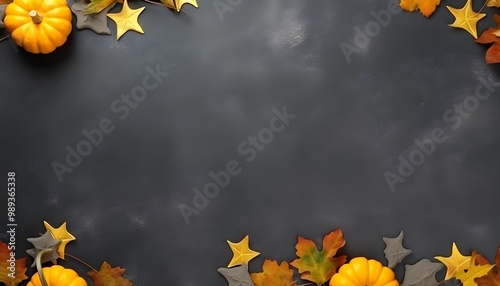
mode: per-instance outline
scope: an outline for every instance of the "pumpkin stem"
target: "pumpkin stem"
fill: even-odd
[[[43,274],[43,271],[41,263],[41,258],[43,254],[49,252],[53,250],[49,248],[45,248],[47,249],[42,249],[36,256],[35,260],[36,266],[41,282],[43,286],[48,286],[48,285]]]
[[[33,23],[38,24],[42,23],[43,18],[42,15],[41,15],[35,10],[31,10],[29,13],[29,15],[31,18],[33,22]]]

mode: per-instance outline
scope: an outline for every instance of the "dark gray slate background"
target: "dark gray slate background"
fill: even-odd
[[[58,227],[64,220],[78,241],[69,244],[66,251],[97,267],[105,260],[125,268],[134,285],[227,285],[216,269],[227,265],[232,254],[225,240],[238,241],[249,233],[251,248],[262,254],[250,263],[250,272],[260,272],[264,258],[293,261],[297,234],[316,239],[341,226],[348,243],[342,251],[350,257],[362,255],[384,261],[382,236],[395,236],[403,229],[406,247],[414,251],[404,262],[412,264],[423,258],[450,254],[453,240],[465,254],[475,249],[492,260],[500,243],[499,217],[500,99],[497,90],[454,130],[442,119],[445,112],[473,93],[481,77],[500,81],[500,68],[484,63],[485,46],[476,44],[466,31],[447,27],[454,19],[443,5],[431,19],[408,13],[396,14],[360,54],[353,54],[349,65],[339,46],[343,42],[353,45],[354,29],[374,20],[369,12],[387,9],[387,0],[311,1],[301,0],[243,1],[220,18],[211,0],[199,0],[200,9],[184,6],[185,16],[139,1],[129,1],[132,8],[147,6],[140,19],[145,35],[129,32],[116,42],[114,22],[109,21],[113,36],[99,36],[88,30],[74,30],[64,46],[48,56],[35,56],[13,48],[8,41],[0,43],[0,83],[1,169],[4,183],[9,169],[17,172],[17,257],[22,257],[29,246],[25,239],[44,231],[43,219]],[[392,192],[383,175],[386,171],[396,172],[400,155],[407,158],[416,147],[414,141],[426,139],[434,128],[442,128],[450,138],[437,146],[434,153]],[[228,161],[237,160],[243,170],[187,225],[178,208],[179,204],[192,205],[193,188],[201,189],[211,180],[208,173],[222,171]],[[82,130],[97,128],[101,119],[108,117],[116,128],[70,173],[64,174],[60,183],[51,166],[54,161],[64,163],[67,145],[73,148],[83,139]],[[122,120],[110,108],[113,101],[142,83],[147,68],[159,65],[170,75]],[[248,163],[237,146],[269,125],[274,109],[286,108],[297,117]],[[64,264],[84,273],[87,269],[69,258]],[[493,24],[490,16],[479,24],[480,32]],[[459,8],[466,2],[455,0],[444,3]],[[397,266],[398,277],[402,279],[403,265]],[[6,191],[0,197],[6,206]],[[474,1],[476,11],[483,3]],[[6,210],[0,219],[6,223]]]

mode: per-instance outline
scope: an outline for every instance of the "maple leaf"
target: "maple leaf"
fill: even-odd
[[[323,246],[321,251],[318,250],[314,242],[299,236],[296,246],[296,254],[299,258],[294,260],[291,265],[298,269],[299,273],[301,273],[301,279],[307,280],[313,282],[319,286],[331,279],[332,276],[337,272],[337,268],[344,264],[347,260],[345,255],[335,258],[334,256],[338,250],[345,245],[345,240],[340,228],[323,237]]]
[[[297,286],[297,283],[293,280],[294,270],[290,269],[288,263],[284,261],[279,265],[276,261],[269,260],[265,259],[263,266],[263,272],[259,273],[252,273],[251,276],[253,283],[257,286],[266,286],[270,285],[277,286]]]
[[[129,280],[122,277],[122,276],[125,271],[123,268],[117,267],[112,268],[108,262],[104,261],[99,271],[89,271],[88,274],[94,282],[94,286],[111,286],[109,285],[118,286],[132,286],[132,284]]]
[[[460,280],[461,281],[463,286],[475,286],[477,285],[474,279],[481,277],[487,274],[487,273],[495,266],[490,264],[480,265],[476,264],[476,257],[477,255],[475,251],[471,254],[470,264],[467,270],[462,269],[457,272],[456,278]]]
[[[417,9],[420,10],[421,14],[425,16],[425,17],[429,17],[435,11],[437,7],[440,3],[440,0],[401,0],[400,3],[400,7],[404,10],[409,12],[413,12],[417,10]]]
[[[15,275],[11,274],[9,258],[11,257],[11,250],[8,249],[8,245],[0,240],[0,282],[5,284],[7,286],[14,286],[29,278],[25,274],[27,269],[26,266],[26,257],[21,258],[15,260]]]
[[[494,43],[486,52],[485,59],[488,64],[500,63],[500,37],[499,39],[500,33],[500,15],[494,13],[493,17],[497,27],[491,27],[484,31],[476,41],[477,42],[483,44],[489,44]]]
[[[494,269],[492,269],[488,272],[486,276],[481,277],[474,280],[479,286],[500,286],[500,246],[497,251],[496,260],[495,258],[496,269],[496,273]],[[485,265],[489,263],[486,259],[482,260],[482,255],[481,257],[478,255],[476,260],[478,261],[480,265]]]

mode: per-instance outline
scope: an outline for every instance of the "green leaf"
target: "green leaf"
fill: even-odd
[[[296,254],[299,258],[291,262],[291,265],[298,269],[299,273],[301,273],[301,279],[313,282],[318,286],[323,284],[329,280],[336,272],[337,268],[344,264],[346,261],[346,256],[335,257],[337,250],[345,245],[345,241],[341,229],[338,229],[323,237],[323,247],[321,251],[317,249],[316,244],[312,241],[299,236],[296,246]]]

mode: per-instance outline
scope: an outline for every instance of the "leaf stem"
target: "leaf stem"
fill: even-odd
[[[53,250],[49,248],[44,248],[46,249],[42,249],[36,256],[35,260],[36,266],[41,282],[43,286],[48,286],[43,273],[43,269],[41,263],[41,258],[43,254],[49,252]]]
[[[70,257],[75,260],[81,263],[89,268],[95,272],[99,272],[97,270],[82,260],[70,254],[66,253],[64,254],[69,257]]]
[[[6,36],[2,38],[0,38],[0,42],[3,42],[1,41],[5,40],[11,36],[9,35]]]
[[[485,0],[484,4],[483,5],[479,11],[477,12],[478,14],[482,11],[489,1],[490,0]]]
[[[144,1],[151,4],[157,5],[164,6],[164,4],[157,2],[149,0],[142,0]]]

